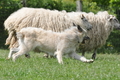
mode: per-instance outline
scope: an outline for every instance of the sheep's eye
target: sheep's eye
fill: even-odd
[[[115,21],[119,23],[120,22],[116,19],[114,19]]]
[[[82,17],[81,19],[83,20],[85,18]]]

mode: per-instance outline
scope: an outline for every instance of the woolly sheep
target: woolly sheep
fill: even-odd
[[[88,31],[87,35],[90,39],[89,41],[85,41],[85,44],[83,45],[79,45],[79,46],[78,50],[79,48],[82,52],[83,57],[86,51],[90,51],[94,50],[94,52],[92,56],[93,59],[97,58],[96,57],[96,50],[101,47],[106,43],[106,41],[108,38],[110,34],[113,29],[113,28],[120,29],[120,25],[118,20],[115,16],[108,14],[108,12],[106,11],[102,11],[104,12],[98,12],[97,14],[91,13],[93,12],[89,13],[84,13],[83,11],[83,14],[87,19],[93,26],[92,30]]]
[[[16,32],[20,31],[21,28],[22,30],[22,28],[31,26],[32,27],[39,27],[46,30],[51,30],[56,32],[60,32],[68,28],[73,25],[74,22],[77,26],[78,25],[82,26],[85,30],[93,28],[92,27],[92,26],[86,19],[83,15],[78,13],[77,15],[74,15],[74,13],[68,14],[67,12],[63,11],[52,10],[40,8],[30,8],[24,7],[13,13],[5,20],[4,25],[6,30],[8,30],[9,35],[7,39],[6,38],[6,43],[4,44],[9,45],[10,45],[9,47],[10,49],[18,46],[18,44],[16,36]],[[10,57],[11,56],[8,56],[8,60]]]
[[[86,35],[86,31],[79,26],[74,26],[62,32],[54,32],[47,30],[47,31],[40,28],[29,27],[21,29],[20,32],[17,33],[17,35],[19,46],[18,48],[14,48],[13,51],[14,53],[16,50],[16,53],[12,55],[13,61],[14,61],[20,56],[24,54],[29,53],[29,52],[37,47],[38,48],[42,51],[49,53],[51,55],[56,55],[57,59],[60,64],[63,64],[62,55],[66,54],[70,56],[69,57],[79,60],[83,62],[93,62],[93,60],[91,59],[89,60],[84,57],[80,56],[77,54],[76,53],[76,45],[77,47],[78,43],[81,43]]]

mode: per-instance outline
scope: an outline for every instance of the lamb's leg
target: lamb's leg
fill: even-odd
[[[92,59],[88,60],[90,59],[87,59],[83,56],[81,56],[75,53],[75,52],[70,54],[69,55],[69,56],[75,59],[79,60],[83,62],[92,63],[94,61]]]
[[[92,54],[92,59],[96,60],[94,59],[96,59],[96,54],[97,50],[95,48],[93,55]]]
[[[8,58],[6,59],[10,59],[12,56],[12,54],[18,52],[20,50],[17,48],[11,48],[9,54],[8,53]]]
[[[27,54],[26,52],[25,57],[30,58],[30,54],[28,52]]]
[[[15,62],[16,59],[20,56],[29,52],[27,49],[20,49],[17,53],[13,54],[12,57],[13,61]]]
[[[62,52],[60,51],[56,51],[55,54],[59,63],[62,64],[63,64],[62,56]]]

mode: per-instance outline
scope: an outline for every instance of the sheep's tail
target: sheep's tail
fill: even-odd
[[[5,45],[9,45],[11,42],[11,40],[14,34],[14,31],[11,31],[9,34],[8,39],[7,37]]]

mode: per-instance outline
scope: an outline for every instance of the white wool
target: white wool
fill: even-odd
[[[112,18],[111,15],[106,11],[102,11],[104,12],[98,12],[97,14],[89,13],[85,13],[83,14],[87,19],[93,26],[92,30],[88,31],[88,33],[87,34],[90,39],[89,41],[86,41],[84,45],[80,45],[78,49],[82,50],[82,52],[89,51],[100,48],[101,47],[106,43],[106,41],[108,38],[110,34],[114,27],[120,28],[120,26],[119,22],[117,22],[113,19],[116,19],[115,16],[112,15]],[[112,20],[110,21],[109,22],[110,16]]]
[[[7,29],[9,32],[10,35],[13,30],[15,32],[11,34],[13,35],[9,37],[6,40],[6,45],[9,45],[10,43],[10,48],[15,46],[15,44],[17,44],[16,36],[16,32],[20,31],[21,28],[22,30],[22,28],[31,26],[32,27],[38,27],[42,28],[46,30],[51,30],[56,32],[60,32],[68,28],[74,24],[82,26],[84,29],[85,30],[89,28],[91,28],[91,23],[90,25],[87,21],[83,21],[81,18],[83,17],[82,14],[78,14],[77,12],[77,16],[75,13],[71,13],[73,14],[69,16],[69,14],[67,12],[63,11],[52,10],[40,8],[30,8],[24,7],[13,13],[6,19],[4,23],[5,29]]]
[[[62,57],[65,54],[69,55],[69,57],[79,60],[83,62],[93,62],[93,60],[89,60],[84,57],[80,56],[77,54],[76,53],[76,46],[78,45],[78,41],[80,44],[83,40],[85,36],[86,32],[82,31],[78,28],[81,28],[78,26],[76,27],[71,27],[71,28],[66,30],[62,32],[57,32],[47,31],[40,28],[38,28],[30,27],[21,29],[20,32],[17,33],[17,37],[19,42],[19,47],[14,49],[13,48],[13,52],[17,50],[19,50],[14,54],[12,56],[12,52],[11,54],[14,62],[19,56],[20,56],[24,54],[28,53],[32,50],[36,48],[36,47],[42,51],[49,53],[51,55],[56,55],[57,58],[59,63],[63,64]]]

